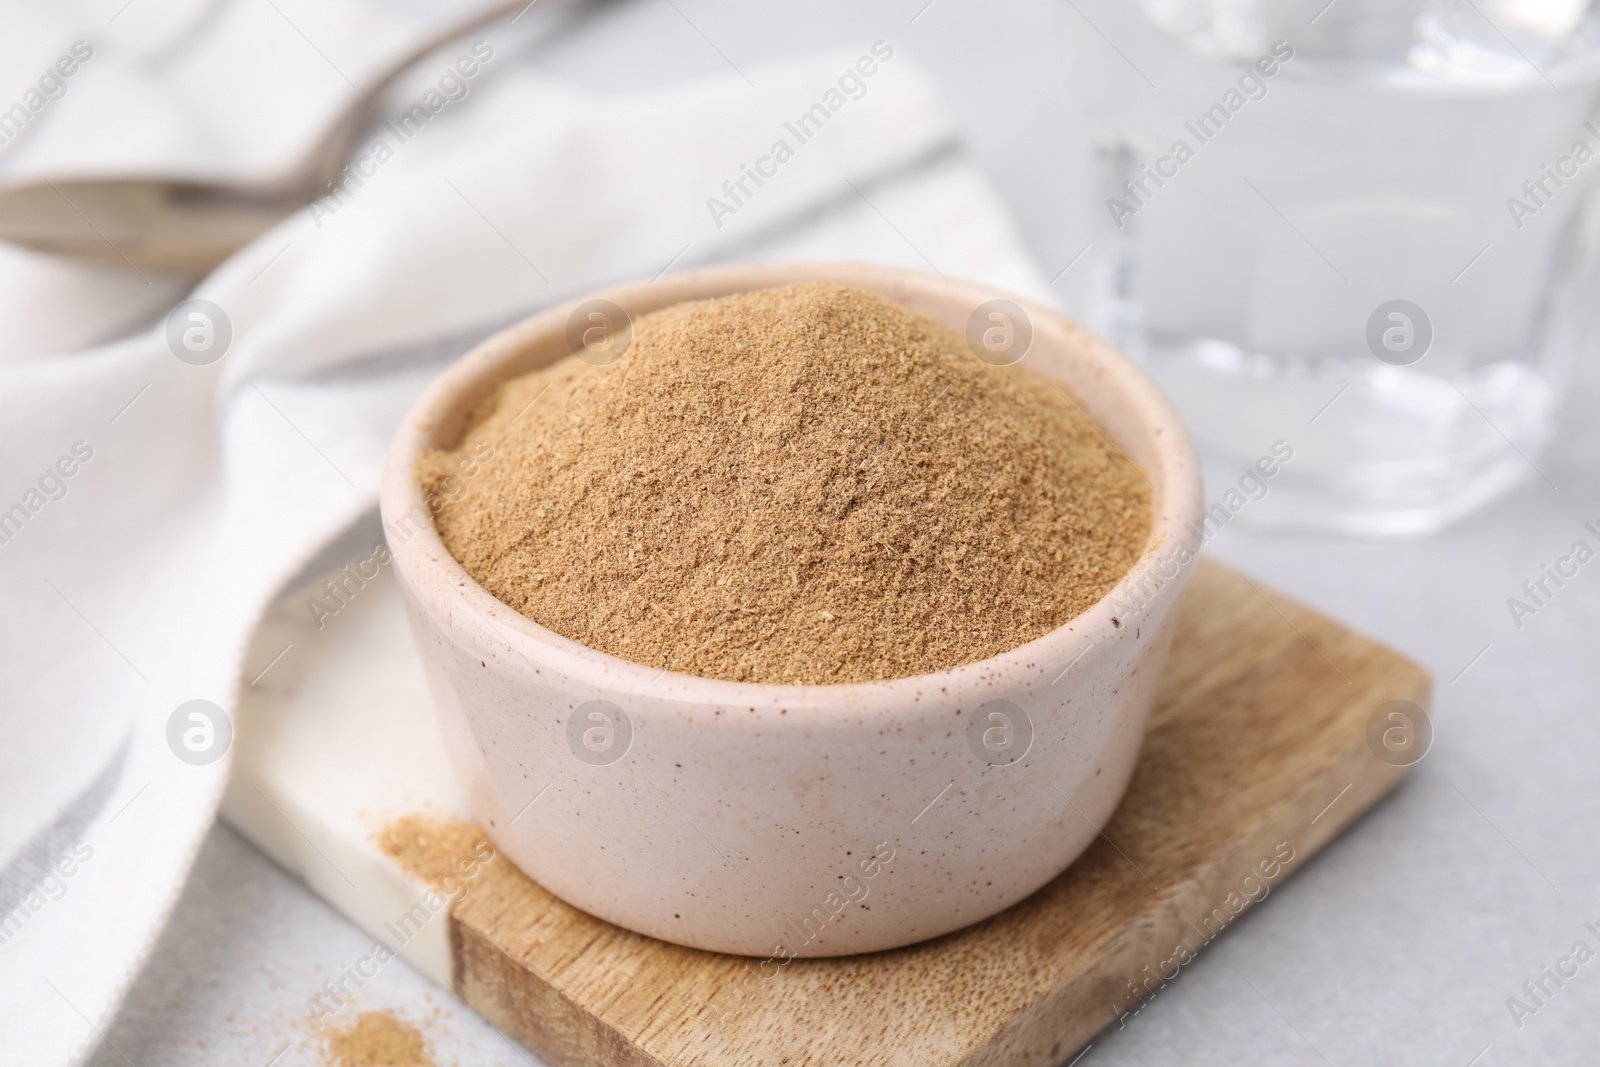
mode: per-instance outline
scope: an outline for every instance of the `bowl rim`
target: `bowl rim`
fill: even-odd
[[[414,563],[452,590],[489,623],[498,637],[537,669],[550,665],[606,694],[752,709],[909,707],[931,691],[945,697],[926,706],[992,697],[1004,683],[1038,676],[1040,662],[1060,663],[1067,653],[1080,648],[1072,666],[1095,644],[1116,636],[1128,594],[1154,576],[1156,593],[1134,599],[1136,613],[1165,598],[1167,586],[1182,587],[1198,562],[1199,542],[1190,535],[1203,517],[1201,469],[1195,447],[1175,408],[1147,374],[1125,355],[1060,312],[991,286],[901,267],[861,262],[785,262],[762,264],[727,264],[690,270],[580,294],[499,330],[457,359],[418,396],[396,430],[386,456],[379,496],[380,516],[399,577]],[[1048,320],[1074,342],[1072,358],[1086,360],[1142,415],[1161,477],[1147,471],[1153,486],[1151,532],[1139,557],[1117,583],[1083,613],[1028,643],[990,657],[932,673],[861,682],[797,684],[745,682],[711,678],[652,667],[596,649],[547,629],[495,597],[465,570],[443,544],[413,469],[417,456],[430,446],[439,423],[457,408],[462,393],[489,390],[518,373],[517,360],[534,342],[565,330],[570,313],[588,300],[607,299],[641,314],[687,300],[807,282],[835,281],[879,292],[894,282],[909,290],[942,290],[977,305],[994,298],[1014,301],[1035,321]],[[1164,547],[1195,541],[1172,575],[1154,573]],[[392,540],[394,515],[413,515],[415,508],[425,517],[397,547]],[[663,279],[704,292],[663,303],[652,299]],[[483,633],[439,618],[436,623],[473,642]]]

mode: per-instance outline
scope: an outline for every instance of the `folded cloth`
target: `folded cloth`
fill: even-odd
[[[431,0],[427,5],[347,0],[118,0],[108,11],[104,5],[0,0],[0,176],[0,187],[66,178],[154,176],[204,181],[259,182],[290,172],[339,119],[352,99],[398,56],[496,0]],[[197,279],[182,274],[54,260],[0,244],[0,362],[68,351],[123,335],[174,303]],[[530,12],[510,34],[514,41],[546,32],[571,12]],[[458,74],[448,96],[460,99],[476,86]],[[416,75],[437,80],[442,59]],[[65,291],[78,299],[55,299]]]
[[[0,363],[0,632],[0,684],[6,694],[0,776],[0,999],[7,1022],[0,1064],[52,1065],[81,1061],[104,1031],[172,908],[229,772],[226,713],[243,684],[243,650],[270,597],[329,540],[371,508],[387,439],[403,411],[442,362],[501,325],[595,286],[726,258],[875,258],[983,280],[1040,299],[1048,296],[990,194],[960,157],[951,128],[922,77],[882,42],[825,58],[638,99],[596,102],[509,68],[465,105],[430,119],[378,125],[338,189],[226,261],[151,331],[83,352]],[[31,289],[42,313],[64,320],[97,290],[67,274]],[[197,699],[222,714],[193,719]]]

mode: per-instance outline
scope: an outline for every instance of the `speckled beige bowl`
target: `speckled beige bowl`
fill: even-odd
[[[1202,513],[1199,468],[1190,440],[1172,408],[1140,369],[1051,310],[1018,301],[1033,333],[1025,361],[1068,385],[1155,484],[1155,527],[1144,555],[1113,593],[1068,625],[1011,652],[949,671],[887,682],[828,686],[774,686],[707,680],[635,664],[564,639],[499,602],[465,573],[440,542],[412,470],[419,450],[458,441],[465,414],[501,381],[566,356],[575,301],[509,328],[458,361],[419,399],[392,443],[380,498],[390,546],[448,748],[479,820],[498,847],[525,873],[578,908],[630,929],[691,947],[784,959],[882,950],[943,934],[993,915],[1039,888],[1077,858],[1116,808],[1130,777],[1170,640],[1171,610],[1193,569],[1192,533]],[[863,265],[771,265],[707,269],[597,294],[636,315],[687,300],[824,278],[871,289],[966,332],[979,306],[1004,294],[910,271]]]

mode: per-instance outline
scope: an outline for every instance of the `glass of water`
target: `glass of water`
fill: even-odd
[[[1094,326],[1148,367],[1178,404],[1201,446],[1214,494],[1271,456],[1274,476],[1253,478],[1228,519],[1366,534],[1399,534],[1432,530],[1474,509],[1520,480],[1546,478],[1540,464],[1574,354],[1588,342],[1600,296],[1593,187],[1600,172],[1600,113],[1591,113],[1600,72],[1600,19],[1589,0],[1085,0],[1085,93],[1097,144]]]

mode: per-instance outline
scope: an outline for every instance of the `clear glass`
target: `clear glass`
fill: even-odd
[[[1202,448],[1212,498],[1245,480],[1227,519],[1371,535],[1432,530],[1474,509],[1521,479],[1545,477],[1539,466],[1574,353],[1589,341],[1596,303],[1594,180],[1600,173],[1600,117],[1591,117],[1600,55],[1600,22],[1590,2],[1358,0],[1147,0],[1084,7],[1096,31],[1082,68],[1098,146],[1095,327],[1147,366],[1178,404]]]

